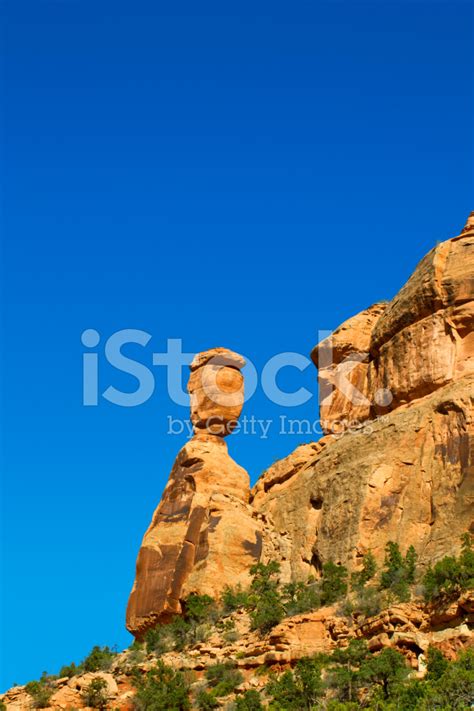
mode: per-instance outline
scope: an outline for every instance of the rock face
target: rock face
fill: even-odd
[[[194,436],[179,452],[160,503],[146,532],[137,558],[136,577],[127,608],[127,628],[138,638],[159,621],[165,621],[181,611],[181,601],[192,592],[217,596],[227,584],[248,584],[248,568],[259,559],[261,550],[260,523],[249,505],[249,478],[247,472],[230,457],[223,437],[234,427],[241,410],[243,401],[243,377],[239,369],[245,364],[242,356],[222,348],[198,354],[192,363],[189,385]]]
[[[411,402],[474,372],[474,221],[473,212],[461,234],[436,246],[422,260],[411,277],[391,303],[376,304],[344,323],[332,335],[313,349],[312,357],[319,370],[320,387],[322,391],[320,417],[327,433],[343,431],[348,423],[362,422],[394,410],[401,405]]]
[[[283,580],[301,579],[320,574],[323,564],[330,559],[354,569],[370,548],[380,562],[387,540],[399,542],[403,550],[413,543],[422,565],[459,550],[461,533],[474,529],[474,212],[460,235],[436,246],[420,263],[404,287],[390,303],[377,303],[346,322],[313,350],[312,357],[318,368],[322,396],[321,417],[326,434],[319,442],[302,445],[263,473],[250,495],[248,474],[229,457],[224,438],[235,427],[243,403],[243,357],[221,348],[198,354],[192,363],[189,386],[194,437],[179,453],[161,500],[138,554],[136,579],[127,610],[127,629],[140,638],[149,627],[180,612],[183,599],[192,592],[217,596],[227,584],[248,584],[248,569],[257,559],[280,561]]]
[[[305,445],[265,471],[252,491],[252,505],[271,522],[264,535],[264,556],[280,559],[285,578],[305,578],[310,574],[318,575],[324,562],[331,559],[354,568],[369,548],[380,561],[387,540],[399,541],[403,550],[413,543],[423,564],[458,550],[462,532],[474,529],[474,212],[460,235],[435,247],[420,263],[410,279],[391,303],[376,304],[343,324],[311,353],[318,368],[322,392],[321,417],[327,434],[315,445]]]
[[[356,434],[347,433],[337,439],[327,439],[323,447],[282,484],[275,480],[274,466],[267,471],[255,487],[253,505],[273,523],[274,533],[265,535],[265,547],[274,548],[279,533],[284,539],[281,545],[283,568],[289,577],[304,579],[310,574],[318,575],[324,562],[331,559],[354,568],[369,548],[380,562],[383,557],[384,547],[388,540],[400,542],[403,551],[413,542],[422,564],[457,550],[461,533],[471,528],[474,498],[473,433],[474,376],[469,376],[373,422]]]

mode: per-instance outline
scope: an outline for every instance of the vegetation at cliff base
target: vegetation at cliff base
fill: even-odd
[[[244,679],[233,663],[220,663],[207,668],[203,685],[195,692],[185,673],[173,669],[160,661],[144,675],[136,674],[137,691],[133,705],[141,711],[185,711],[194,708],[205,711],[223,707],[231,711],[317,711],[349,711],[362,708],[371,711],[431,711],[468,710],[474,700],[474,651],[463,651],[455,661],[448,661],[437,648],[429,648],[427,655],[427,673],[423,679],[412,678],[405,657],[395,649],[388,647],[377,653],[370,652],[365,640],[353,639],[346,648],[334,650],[331,654],[319,655],[300,659],[293,668],[277,673],[270,670],[268,680],[263,689],[250,689],[236,695],[234,700],[222,702],[220,698],[235,693]]]
[[[106,709],[109,698],[107,681],[103,678],[97,677],[92,679],[88,686],[82,691],[82,697],[86,706],[97,709]]]
[[[278,677],[273,675],[266,687],[266,691],[272,700],[271,709],[277,711],[297,711],[316,708],[318,701],[324,694],[325,688],[321,673],[323,664],[318,656],[313,658],[304,658],[298,661],[293,671],[286,671]]]
[[[278,576],[280,570],[280,566],[275,560],[267,564],[259,563],[251,567],[250,572],[253,578],[250,588],[247,607],[250,611],[251,627],[253,629],[265,633],[269,631],[285,617],[285,611],[279,589]]]
[[[224,641],[233,642],[239,634],[222,622],[222,618],[240,609],[247,610],[251,623],[251,629],[265,635],[286,617],[303,613],[340,602],[343,614],[351,615],[355,612],[368,616],[377,614],[383,606],[395,601],[405,601],[410,599],[410,587],[415,583],[417,555],[412,545],[403,556],[397,543],[388,542],[383,569],[376,580],[377,564],[370,550],[363,557],[361,569],[349,575],[347,568],[330,560],[323,564],[320,578],[309,577],[306,581],[294,581],[284,584],[280,582],[280,565],[277,561],[260,562],[250,567],[251,582],[247,590],[238,585],[234,588],[226,586],[218,603],[206,595],[192,594],[183,601],[183,612],[166,625],[158,625],[146,633],[145,642],[147,651],[158,654],[174,651],[182,651],[187,645],[206,640],[215,629],[220,629]]]
[[[64,677],[70,677],[87,672],[109,671],[113,661],[118,653],[107,646],[94,646],[89,654],[83,661],[76,665],[74,662],[61,668],[59,672],[59,678]]]
[[[426,600],[432,600],[443,595],[447,595],[458,594],[466,590],[474,588],[474,552],[473,548],[474,538],[470,533],[465,533],[462,538],[462,546],[460,556],[445,556],[434,565],[429,567],[423,579]]]
[[[338,700],[351,702],[356,699],[359,689],[364,685],[365,681],[364,676],[361,672],[361,668],[367,661],[369,657],[369,652],[367,644],[363,639],[353,639],[346,648],[336,649],[329,658],[327,668],[328,672],[327,677],[327,683],[329,687],[335,691]]]
[[[38,681],[32,681],[26,684],[25,689],[32,699],[32,704],[33,708],[47,708],[49,705],[50,699],[55,689],[51,683],[54,678],[50,676],[44,671],[41,677]]]
[[[252,689],[246,691],[241,696],[237,697],[235,704],[235,711],[264,711],[264,707],[262,704],[260,695],[258,691]]]
[[[236,667],[235,662],[230,661],[223,663],[218,663],[207,668],[205,675],[208,684],[213,690],[215,697],[224,696],[232,692],[245,680],[242,674]]]
[[[401,602],[407,602],[410,598],[410,586],[414,584],[415,580],[417,555],[413,546],[409,547],[404,558],[402,555],[398,544],[391,541],[386,544],[385,553],[384,567],[380,577],[380,589],[388,591],[392,594],[395,599]]]
[[[234,652],[235,657],[209,665],[199,677],[193,672],[168,666],[161,657],[168,652],[174,652],[173,665],[182,652],[216,634],[223,649],[238,640],[242,629],[238,620],[243,620],[258,635],[265,636],[286,617],[309,612],[325,605],[333,605],[330,615],[344,615],[347,626],[360,625],[364,617],[374,616],[394,602],[405,601],[422,589],[428,602],[451,600],[474,586],[474,561],[473,536],[465,534],[459,556],[445,556],[421,575],[417,570],[417,555],[412,545],[403,554],[398,544],[390,541],[386,544],[384,561],[379,571],[372,551],[365,552],[358,569],[349,574],[345,567],[332,561],[323,563],[320,578],[282,583],[280,565],[274,561],[254,565],[250,570],[251,581],[249,587],[226,587],[219,602],[206,595],[193,594],[183,601],[181,615],[148,631],[143,642],[134,642],[123,660],[114,665],[117,653],[108,647],[95,646],[82,662],[65,666],[59,671],[61,677],[117,670],[128,676],[136,691],[132,702],[137,711],[210,711],[221,708],[231,711],[298,711],[302,710],[349,711],[362,708],[371,711],[465,711],[474,705],[474,650],[462,651],[455,661],[448,660],[440,649],[431,645],[426,652],[427,671],[423,678],[416,678],[404,655],[389,645],[374,653],[363,638],[353,638],[330,653],[300,659],[292,666],[285,668],[262,665],[251,673],[255,688],[244,689],[250,674],[243,674],[237,663],[245,651]],[[112,707],[106,680],[97,675],[80,691],[85,706],[102,710]],[[31,699],[31,708],[47,708],[57,688],[54,683],[58,678],[44,673],[38,681],[29,682],[25,688]]]
[[[147,672],[143,679],[137,678],[137,690],[134,699],[135,708],[141,711],[187,711],[192,708],[189,696],[189,686],[183,673],[175,670],[158,660],[155,666]]]

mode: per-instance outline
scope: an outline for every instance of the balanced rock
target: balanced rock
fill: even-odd
[[[231,432],[235,427],[241,412],[244,400],[244,379],[240,370],[245,364],[243,357],[225,348],[217,348],[197,354],[190,365],[191,373],[188,385],[188,390],[190,394],[191,419],[195,433],[204,432],[225,436]]]
[[[259,560],[261,545],[260,523],[249,505],[249,475],[229,455],[223,437],[234,428],[243,404],[243,377],[239,369],[245,364],[242,357],[226,349],[218,348],[197,355],[192,363],[189,385],[194,436],[178,454],[160,503],[146,532],[137,558],[136,577],[127,608],[127,629],[138,638],[159,622],[165,622],[181,612],[183,600],[191,593],[218,596],[226,585],[248,584],[250,566]]]

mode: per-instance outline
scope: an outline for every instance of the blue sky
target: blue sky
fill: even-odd
[[[4,70],[2,269],[2,542],[2,651],[0,689],[29,680],[84,656],[94,644],[128,645],[124,616],[137,550],[184,437],[167,435],[167,416],[187,417],[187,410],[169,401],[164,368],[154,367],[155,390],[151,400],[136,408],[119,408],[100,398],[98,407],[82,407],[82,330],[99,330],[100,392],[111,384],[133,392],[137,381],[105,364],[102,344],[117,329],[140,328],[152,336],[146,348],[131,344],[124,351],[151,367],[151,353],[165,350],[168,338],[182,338],[185,351],[195,352],[220,344],[246,354],[258,368],[281,350],[309,354],[321,329],[330,329],[377,300],[391,298],[434,243],[459,233],[473,204],[473,4],[466,2],[189,3],[19,0],[0,6],[6,33]],[[230,452],[249,472],[253,481],[264,468],[310,437],[279,435],[276,427],[266,439],[236,434],[228,440]],[[243,413],[273,420],[281,415],[317,419],[316,397],[290,412],[270,402],[259,388]],[[302,372],[287,368],[280,377],[281,388],[316,390],[316,371],[311,366]]]

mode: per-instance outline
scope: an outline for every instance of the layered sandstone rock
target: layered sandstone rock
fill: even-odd
[[[181,602],[191,591],[217,596],[226,584],[248,583],[248,569],[257,559],[280,561],[283,581],[320,575],[323,563],[331,559],[354,569],[370,548],[380,562],[388,540],[400,542],[403,551],[413,543],[422,565],[459,549],[461,533],[473,529],[474,460],[474,213],[460,236],[438,245],[421,261],[411,278],[391,302],[376,304],[346,322],[314,349],[312,356],[318,366],[322,394],[321,415],[328,433],[318,442],[300,446],[287,457],[271,466],[260,478],[249,497],[248,474],[229,457],[223,437],[233,430],[243,403],[242,357],[223,348],[200,353],[193,361],[189,386],[194,437],[179,453],[161,501],[143,541],[137,563],[137,576],[129,601],[126,626],[138,637],[156,622],[166,620],[181,610]]]
[[[320,410],[320,418],[323,430],[328,433],[338,433],[343,431],[346,421],[359,422],[368,419],[371,414],[371,406],[368,377],[371,337],[374,326],[387,307],[387,303],[377,303],[346,321],[334,331],[332,335],[317,345],[310,354],[318,370]]]
[[[188,385],[190,396],[191,418],[195,433],[199,433],[203,431],[221,436],[227,435],[235,428],[242,409],[244,398],[244,379],[240,371],[246,363],[243,357],[225,348],[217,348],[197,354],[190,365],[191,373]]]
[[[324,562],[331,559],[351,567],[357,566],[365,552],[370,548],[380,562],[388,539],[400,542],[403,551],[412,543],[419,554],[421,565],[459,549],[461,533],[474,529],[474,212],[462,234],[435,247],[421,262],[399,294],[389,304],[377,304],[347,321],[311,353],[318,367],[322,392],[321,417],[329,433],[315,445],[305,445],[269,468],[258,481],[252,493],[253,505],[268,521],[263,543],[263,556],[280,558],[285,578],[305,578],[310,574],[318,575]]]
[[[127,612],[127,629],[139,638],[159,621],[165,621],[181,611],[181,601],[192,592],[217,596],[227,584],[248,584],[249,567],[259,559],[261,543],[260,523],[249,505],[249,478],[247,472],[230,457],[223,436],[231,431],[241,411],[243,399],[243,379],[240,369],[244,364],[242,356],[221,348],[197,355],[192,364],[189,386],[195,435],[178,454],[160,503],[146,532],[137,559],[136,578],[130,597]]]
[[[311,355],[319,370],[321,394],[321,421],[326,432],[341,432],[348,422],[360,422],[394,410],[400,405],[414,401],[453,381],[474,372],[474,334],[472,326],[474,317],[474,219],[471,215],[463,231],[459,236],[439,244],[424,257],[409,280],[389,304],[376,304],[344,323],[327,339],[315,347]]]
[[[387,540],[399,541],[404,549],[413,542],[423,563],[458,549],[461,534],[472,526],[474,495],[473,436],[474,376],[468,376],[414,403],[367,424],[366,428],[332,439],[326,438],[325,446],[291,477],[279,484],[271,466],[254,489],[253,506],[271,519],[275,531],[291,541],[289,554],[287,543],[282,558],[290,563],[291,577],[305,578],[310,574],[319,574],[323,563],[330,559],[354,567],[370,548],[380,561]]]

